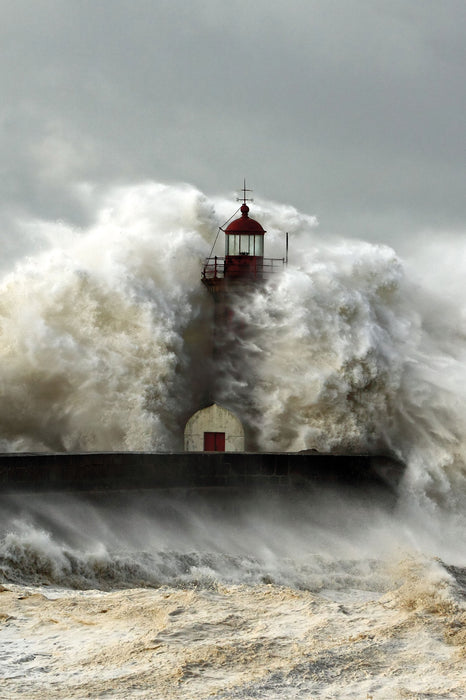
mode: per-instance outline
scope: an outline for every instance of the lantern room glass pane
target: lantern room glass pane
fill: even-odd
[[[238,236],[236,235],[226,235],[225,237],[226,251],[225,249],[226,255],[238,255],[238,248],[239,244],[238,240]]]
[[[231,234],[226,235],[225,250],[226,255],[238,255],[243,254],[263,257],[264,244],[263,235]]]
[[[250,246],[250,236],[248,235],[241,235],[240,238],[240,248],[239,253],[244,255],[245,254],[249,254],[250,252],[249,248]]]
[[[263,257],[264,253],[264,236],[262,235],[258,235],[253,237],[255,239],[254,244],[255,246],[254,251],[254,255],[257,256]]]

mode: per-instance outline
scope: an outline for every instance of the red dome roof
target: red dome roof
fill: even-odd
[[[225,234],[242,234],[240,233],[249,234],[262,235],[266,232],[262,227],[260,223],[248,217],[249,208],[245,203],[241,207],[242,216],[230,223],[225,230]]]

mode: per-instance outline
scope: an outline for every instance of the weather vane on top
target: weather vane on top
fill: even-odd
[[[243,196],[241,197],[237,197],[237,201],[243,201],[243,204],[246,204],[247,201],[255,201],[251,198],[247,198],[246,193],[248,192],[252,192],[253,190],[246,188],[246,181],[244,177],[243,189],[242,187]]]

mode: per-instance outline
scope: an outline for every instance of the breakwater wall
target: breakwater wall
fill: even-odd
[[[342,455],[311,453],[248,453],[232,452],[190,453],[107,452],[103,453],[22,453],[0,454],[0,491],[4,493],[23,491],[47,492],[52,491],[89,492],[116,490],[139,489],[276,487],[300,486],[306,483],[331,484],[345,484],[350,487],[379,486],[395,492],[404,468],[401,463],[389,457],[369,455]]]

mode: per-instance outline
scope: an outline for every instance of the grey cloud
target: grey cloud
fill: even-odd
[[[188,181],[210,194],[233,191],[245,174],[262,196],[288,202],[318,216],[324,229],[396,243],[409,232],[430,226],[446,229],[464,229],[465,51],[462,38],[466,9],[463,0],[439,3],[434,0],[298,0],[288,3],[258,0],[254,3],[205,1],[110,1],[69,3],[39,0],[33,2],[0,2],[3,20],[0,31],[2,48],[1,175],[4,218],[13,212],[83,223],[92,215],[72,187],[80,180],[103,184],[147,179]]]

